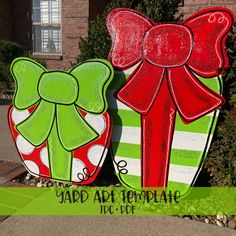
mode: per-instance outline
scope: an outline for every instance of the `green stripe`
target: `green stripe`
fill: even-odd
[[[139,114],[134,111],[124,110],[118,109],[120,110],[114,109],[109,109],[109,113],[111,114],[113,121],[113,125],[118,126],[125,126],[140,127],[141,125],[141,118]]]
[[[187,166],[198,167],[199,165],[200,159],[202,155],[202,152],[200,151],[182,150],[176,149],[171,149],[171,152],[170,163],[173,164]]]
[[[198,77],[200,81],[204,84],[209,88],[210,88],[214,91],[218,93],[220,92],[220,83],[217,82],[219,81],[217,77],[211,78],[204,78]]]
[[[207,134],[209,131],[213,117],[209,116],[205,116],[195,121],[188,124],[184,124],[181,119],[179,115],[177,115],[176,118],[175,130],[178,131],[190,132],[197,133],[202,133]]]
[[[114,152],[116,156],[127,157],[127,158],[140,159],[141,156],[140,145],[136,144],[130,144],[118,142],[112,142],[112,144],[113,152]]]
[[[141,187],[141,183],[140,176],[136,176],[127,174],[122,174],[119,176],[118,174],[118,176],[122,183],[123,182],[128,183],[130,185],[134,188],[140,189],[139,188]]]
[[[139,189],[141,186],[141,180],[139,176],[135,176],[127,174],[121,174],[120,176],[118,175],[119,178],[121,182],[128,183],[128,185],[130,185],[134,188],[135,188]],[[188,184],[178,182],[168,181],[168,190],[175,191],[177,190],[180,191],[181,196],[182,195],[186,194],[189,189],[190,185]]]

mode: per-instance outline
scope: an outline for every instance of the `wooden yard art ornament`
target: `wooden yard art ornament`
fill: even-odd
[[[33,175],[42,178],[68,182],[75,184],[88,184],[93,182],[100,170],[107,153],[108,147],[110,143],[111,129],[110,117],[107,112],[106,90],[113,77],[113,69],[109,62],[100,59],[90,60],[76,66],[68,72],[62,71],[47,71],[43,66],[32,60],[27,58],[18,58],[11,64],[11,72],[16,83],[16,90],[13,101],[13,105],[9,110],[9,123],[12,135],[23,163],[27,170]]]
[[[120,179],[125,185],[138,189],[142,187],[161,187],[176,188],[186,193],[194,182],[201,166],[202,160],[209,148],[218,115],[218,109],[224,102],[224,98],[220,95],[222,91],[222,85],[219,71],[228,67],[228,61],[224,47],[227,35],[233,23],[233,16],[230,10],[216,7],[198,12],[180,23],[172,24],[166,24],[156,23],[144,15],[134,10],[121,8],[111,11],[107,19],[107,27],[112,39],[112,47],[108,58],[117,71],[110,90],[111,98],[110,106],[114,122],[112,145],[116,170]]]

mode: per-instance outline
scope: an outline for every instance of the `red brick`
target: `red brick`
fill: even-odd
[[[220,4],[218,5],[225,4],[236,4],[236,1],[234,0],[210,0],[210,4]]]
[[[232,11],[236,16],[236,4],[231,5],[233,4],[229,5],[223,5],[221,6],[226,7],[232,10]]]
[[[205,4],[205,5],[209,4],[209,0],[185,0],[184,3],[185,7],[187,5],[198,5]]]
[[[196,10],[196,6],[186,6],[182,8],[182,13],[183,11],[184,15],[189,14],[191,14],[195,12]]]
[[[206,6],[198,6],[196,7],[196,11],[200,11],[204,9],[212,7],[213,6],[208,6],[210,5]]]

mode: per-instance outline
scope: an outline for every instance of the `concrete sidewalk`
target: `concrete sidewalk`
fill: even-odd
[[[15,146],[9,130],[7,119],[7,117],[9,105],[0,105],[0,160],[2,160],[16,162],[20,163],[21,161],[21,160],[18,153],[17,154],[16,148]]]
[[[188,235],[195,236],[231,236],[236,235],[236,231],[225,228],[175,217],[167,216],[146,216],[138,217],[134,216],[126,217],[106,217],[103,216],[99,217],[11,217],[4,221],[0,225],[0,235],[3,236],[25,236],[29,235],[33,236],[50,235],[64,236],[77,235],[119,235],[123,236],[128,235],[148,235],[146,236],[157,235],[166,236],[170,235],[183,236]]]

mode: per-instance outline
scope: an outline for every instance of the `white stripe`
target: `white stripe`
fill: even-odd
[[[125,161],[127,164],[127,166],[123,168],[126,169],[128,170],[128,175],[141,176],[141,166],[140,159],[126,158],[128,157],[115,156],[115,162],[118,163],[120,161]],[[118,170],[116,165],[115,164],[116,170],[117,174],[118,172]]]
[[[132,109],[124,104],[114,97],[114,92],[115,94],[116,90],[111,90],[111,89],[107,91],[107,98],[109,106],[109,108],[125,110],[128,110],[133,111]]]
[[[188,184],[190,185],[191,184],[198,169],[197,167],[185,166],[180,165],[170,164],[169,168],[169,172],[168,181],[170,181]],[[116,155],[115,160],[117,164],[120,161],[125,161],[127,164],[127,166],[123,168],[126,169],[128,170],[128,175],[141,176],[141,164],[139,159],[134,159],[125,157],[117,156]],[[118,172],[117,167],[116,168],[116,172]]]
[[[208,134],[185,132],[176,131],[175,130],[172,144],[172,148],[176,149],[187,150],[199,151],[203,151],[207,142]],[[113,142],[117,142],[135,144],[140,144],[141,136],[141,128],[139,127],[118,126],[114,126],[113,129],[112,136],[112,140]],[[212,135],[210,135],[210,138],[212,138]]]
[[[199,151],[203,151],[206,145],[208,134],[194,133],[189,132],[185,132],[175,131],[174,133],[172,145],[172,148],[176,149],[187,150]]]
[[[141,129],[139,128],[124,126],[113,126],[112,139],[113,142],[120,142],[134,144],[140,144],[141,134]]]
[[[193,167],[187,166],[178,165],[170,164],[169,171],[168,181],[178,182],[180,183],[191,184],[198,169],[197,167]]]

